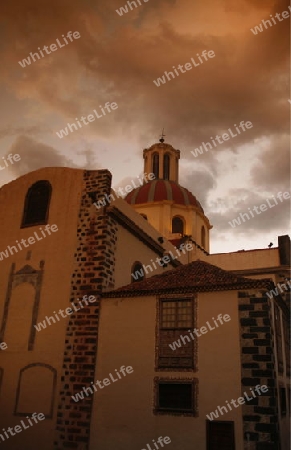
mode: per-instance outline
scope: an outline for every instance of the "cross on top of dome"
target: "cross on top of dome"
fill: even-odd
[[[161,138],[160,137],[159,142],[163,143],[164,141],[164,137],[167,135],[164,135],[164,127],[162,131]]]

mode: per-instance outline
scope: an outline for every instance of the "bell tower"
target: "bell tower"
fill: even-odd
[[[164,134],[162,133],[159,143],[154,144],[150,147],[143,150],[144,166],[144,173],[154,173],[156,178],[157,179],[173,181],[178,183],[179,172],[179,168],[180,150],[174,149],[171,145],[164,142]]]
[[[164,134],[162,133],[161,138],[151,146],[143,150],[144,168],[144,173],[154,173],[155,179],[143,184],[132,191],[125,197],[125,201],[129,204],[147,220],[163,236],[175,244],[190,237],[205,251],[209,253],[209,231],[212,227],[200,203],[197,199],[190,191],[179,184],[179,167],[180,151],[164,141]]]

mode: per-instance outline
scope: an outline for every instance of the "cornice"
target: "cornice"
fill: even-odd
[[[114,217],[114,218],[118,223],[129,231],[141,241],[154,251],[161,257],[168,251],[159,244],[133,221],[119,210],[119,209],[114,206],[110,206],[107,210],[108,214]],[[169,263],[174,267],[181,265],[178,260],[173,260]]]

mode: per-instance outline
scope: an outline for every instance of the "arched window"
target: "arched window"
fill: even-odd
[[[154,153],[153,158],[153,172],[155,176],[155,178],[159,178],[159,157],[158,153]]]
[[[205,235],[206,235],[205,231],[205,227],[203,226],[202,225],[201,232],[201,244],[204,249],[205,247]]]
[[[143,280],[145,277],[144,271],[143,267],[141,263],[137,261],[137,262],[134,263],[132,267],[131,278],[132,276],[132,282],[137,282]]]
[[[176,216],[172,219],[172,233],[179,233],[183,235],[184,233],[184,223],[182,219],[180,217]]]
[[[143,214],[140,215],[146,220],[148,220],[147,215]]]
[[[167,154],[164,155],[163,168],[163,177],[165,180],[169,180],[170,174],[170,156]]]
[[[21,369],[19,374],[16,403],[14,414],[18,416],[32,415],[34,411],[40,411],[44,414],[46,418],[52,418],[53,414],[56,387],[57,375],[57,370],[48,364],[40,363],[32,363]]]
[[[51,193],[52,189],[50,183],[47,181],[38,181],[30,187],[28,191],[26,196],[24,210],[21,227],[26,227],[38,225],[47,223]]]

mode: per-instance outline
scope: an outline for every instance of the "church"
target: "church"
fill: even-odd
[[[212,226],[199,201],[190,191],[179,184],[179,151],[162,139],[143,151],[144,173],[153,175],[129,190],[124,199],[118,197],[112,188],[112,174],[107,170],[86,170],[67,168],[43,168],[22,176],[0,188],[0,370],[0,445],[7,450],[71,449],[82,450],[157,450],[161,448],[178,450],[289,450],[290,378],[289,307],[290,275],[290,236],[278,236],[278,247],[216,254],[210,252],[210,231]]]

